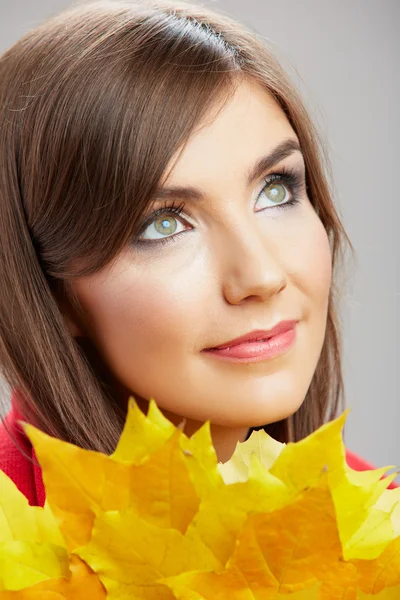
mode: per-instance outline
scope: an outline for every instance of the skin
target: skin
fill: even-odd
[[[258,159],[271,151],[284,139],[299,140],[282,110],[267,92],[256,83],[239,84],[236,93],[214,120],[195,132],[170,170],[164,185],[200,187],[205,197],[202,201],[188,200],[182,214],[167,217],[178,232],[185,231],[169,243],[157,243],[138,249],[129,246],[110,267],[93,276],[76,279],[73,286],[86,315],[96,344],[117,381],[118,394],[125,403],[132,394],[145,411],[148,399],[154,398],[167,417],[177,424],[186,418],[185,432],[191,435],[205,420],[210,420],[213,440],[219,460],[224,461],[230,457],[237,442],[245,439],[249,427],[263,425],[288,417],[300,407],[310,384],[321,352],[325,335],[331,275],[331,252],[327,235],[303,187],[299,194],[299,203],[280,211],[264,193],[257,199],[265,184],[264,177],[284,167],[296,169],[305,177],[305,166],[302,154],[297,151],[277,164],[248,187],[245,174]],[[269,329],[284,319],[298,319],[296,343],[288,352],[272,359],[253,363],[225,362],[201,351],[257,329]],[[72,318],[66,316],[71,335],[85,335]],[[169,237],[154,228],[154,222],[143,235],[149,237]],[[149,210],[148,214],[164,205],[159,200]],[[278,188],[290,197],[290,187]]]

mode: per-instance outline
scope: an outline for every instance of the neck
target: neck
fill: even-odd
[[[237,442],[242,442],[246,439],[249,429],[244,427],[226,427],[217,425],[210,423],[210,429],[212,440],[217,456],[218,462],[225,462],[230,459],[236,447]],[[185,419],[175,414],[160,408],[165,417],[177,426],[184,422],[183,431],[188,437],[192,436],[203,424],[203,422],[190,419]],[[141,404],[138,405],[142,408]]]
[[[236,447],[237,442],[244,442],[250,429],[245,427],[224,427],[210,423],[210,431],[214,448],[219,462],[225,462],[230,459]],[[189,437],[193,435],[203,424],[203,422],[185,418],[172,412],[159,408],[163,415],[176,426],[180,425],[184,433]],[[140,409],[146,414],[148,409],[148,402],[136,394],[131,393],[126,388],[122,388],[117,382],[116,386],[119,394],[119,401],[126,406],[130,395],[134,397]]]

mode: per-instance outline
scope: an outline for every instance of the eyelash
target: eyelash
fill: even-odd
[[[304,187],[303,178],[297,171],[287,167],[282,167],[282,169],[272,173],[264,178],[265,184],[256,200],[258,200],[260,194],[274,182],[279,182],[284,184],[292,194],[292,198],[283,204],[272,207],[265,208],[258,212],[272,208],[276,210],[285,210],[299,202],[297,196]],[[152,213],[142,224],[138,233],[132,244],[137,247],[151,246],[159,243],[164,244],[174,241],[182,234],[186,232],[186,230],[179,233],[155,240],[140,240],[139,237],[158,216],[167,215],[179,216],[184,210],[187,202],[183,202],[177,205],[174,200],[171,206],[166,204]]]

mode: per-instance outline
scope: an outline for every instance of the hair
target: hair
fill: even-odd
[[[331,247],[333,272],[324,343],[313,378],[301,407],[289,418],[264,426],[267,432],[281,442],[297,441],[336,416],[344,399],[336,270],[346,242],[352,247],[334,205],[328,179],[331,169],[324,145],[296,89],[263,39],[250,29],[223,14],[193,3],[163,0],[143,3],[104,0],[70,7],[31,30],[0,57],[0,364],[5,382],[18,393],[19,411],[23,418],[49,434],[88,449],[112,453],[122,430],[126,411],[115,399],[112,376],[95,346],[88,338],[73,338],[66,324],[61,307],[72,306],[76,315],[84,316],[70,285],[74,278],[93,274],[113,261],[137,232],[140,220],[171,158],[215,108],[221,110],[241,81],[256,81],[278,102],[298,137],[305,158],[307,194],[328,235]]]

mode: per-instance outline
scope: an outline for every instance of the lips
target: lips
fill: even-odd
[[[242,344],[260,341],[265,341],[275,336],[288,331],[294,328],[298,321],[296,320],[283,320],[269,330],[255,330],[244,335],[226,342],[220,345],[205,349],[208,350],[219,350]]]

